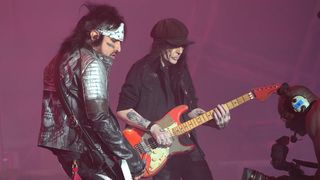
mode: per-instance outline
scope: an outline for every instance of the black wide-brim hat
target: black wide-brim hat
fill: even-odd
[[[157,22],[153,27],[150,34],[153,39],[157,41],[164,41],[173,46],[186,46],[191,44],[195,42],[189,40],[188,37],[188,30],[184,23],[174,18],[166,18],[168,19],[163,19]]]

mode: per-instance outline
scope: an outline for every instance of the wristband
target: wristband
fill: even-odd
[[[152,126],[156,123],[152,122],[147,126],[147,130],[150,131]]]

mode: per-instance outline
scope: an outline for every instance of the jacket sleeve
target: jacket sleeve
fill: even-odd
[[[135,175],[140,174],[144,169],[145,165],[138,154],[123,136],[122,132],[120,130],[119,125],[117,121],[114,117],[110,115],[108,101],[108,92],[107,94],[108,87],[107,74],[106,69],[103,63],[99,61],[95,60],[86,65],[86,66],[82,71],[81,81],[82,85],[84,104],[85,109],[88,122],[87,123],[92,125],[94,131],[103,143],[102,146],[104,146],[113,154],[120,159],[125,159],[128,164],[132,174]]]

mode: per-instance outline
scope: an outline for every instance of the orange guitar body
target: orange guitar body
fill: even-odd
[[[144,177],[152,176],[162,169],[162,168],[166,163],[167,159],[172,155],[188,151],[190,151],[194,148],[193,144],[192,146],[183,145],[179,140],[178,136],[173,136],[173,144],[169,147],[159,147],[155,141],[152,137],[150,133],[140,130],[136,128],[128,128],[123,131],[124,136],[128,139],[129,143],[140,153],[141,158],[146,161],[146,172]],[[188,106],[184,105],[181,105],[174,108],[170,111],[160,120],[156,122],[158,124],[164,129],[169,131],[173,128],[181,124],[180,119],[183,113],[188,110]]]

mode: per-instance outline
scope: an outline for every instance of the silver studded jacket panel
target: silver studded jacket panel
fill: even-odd
[[[112,62],[111,60],[94,53],[85,49],[81,49],[81,56],[82,60],[81,64],[82,82],[84,95],[85,99],[89,100],[98,99],[106,99],[108,104],[108,96],[109,84],[108,86],[109,73],[111,68]]]
[[[106,70],[101,62],[97,61],[92,61],[86,68],[84,71],[82,78],[83,78],[83,88],[84,96],[87,100],[102,99],[107,99],[107,80],[106,82],[107,75]]]

